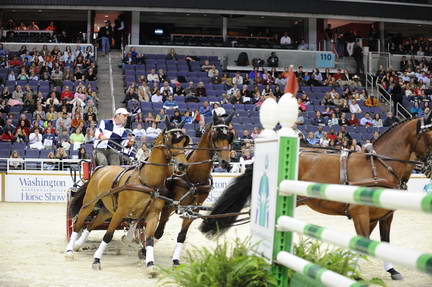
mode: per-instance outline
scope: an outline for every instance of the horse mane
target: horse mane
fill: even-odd
[[[165,128],[154,140],[153,145],[162,145],[163,143],[163,139],[165,131]]]
[[[391,133],[397,128],[406,123],[412,121],[410,120],[415,120],[419,118],[409,118],[401,121],[396,124],[393,125],[385,131],[376,139],[372,142],[372,144],[376,144],[382,139],[386,137],[387,137],[387,135]]]

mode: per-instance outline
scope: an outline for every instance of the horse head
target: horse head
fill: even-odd
[[[423,169],[423,173],[429,178],[432,174],[432,111],[427,117],[423,117],[417,120],[417,140],[415,144],[414,150],[417,158],[424,164]]]
[[[169,156],[174,163],[175,167],[175,173],[181,173],[185,172],[187,160],[185,156],[184,148],[190,143],[190,139],[185,133],[183,129],[185,122],[178,123],[172,122],[166,117],[165,122],[166,127],[164,131],[165,136],[164,137],[164,143],[167,147],[168,153],[169,151]]]
[[[234,134],[231,130],[230,126],[229,126],[233,118],[234,112],[225,118],[217,116],[216,113],[213,113],[213,121],[212,126],[211,137],[213,144],[214,148],[217,152],[219,164],[220,164],[222,168],[228,169],[230,161],[230,155],[231,145],[234,139]]]

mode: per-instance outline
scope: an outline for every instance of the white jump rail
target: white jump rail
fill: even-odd
[[[277,256],[277,263],[285,266],[308,277],[318,281],[326,286],[333,287],[356,287],[367,286],[332,271],[326,269],[318,265],[311,263],[308,261],[284,251],[280,251]]]
[[[432,254],[422,252],[412,249],[394,246],[387,243],[368,239],[361,236],[354,236],[344,233],[333,231],[327,228],[312,224],[307,224],[292,217],[282,216],[277,219],[277,230],[284,232],[295,232],[345,248],[356,251],[362,254],[379,258],[388,261],[395,262],[401,265],[412,268],[425,273],[432,274]]]
[[[333,201],[378,207],[389,209],[397,209],[410,210],[428,213],[432,213],[432,194],[417,192],[412,192],[390,189],[365,187],[344,185],[328,184],[322,184],[304,181],[284,180],[279,184],[279,191],[281,195],[291,195],[293,194]]]

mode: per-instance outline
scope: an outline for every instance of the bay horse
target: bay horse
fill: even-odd
[[[413,158],[419,160],[426,166],[431,159],[432,127],[432,113],[426,118],[408,119],[392,127],[382,134],[373,144],[374,153],[353,152],[348,156],[346,172],[348,180],[345,184],[402,189],[408,181],[416,163],[409,160]],[[352,218],[357,234],[368,238],[379,221],[380,235],[381,241],[390,242],[390,230],[394,212],[381,208],[310,198],[299,197],[297,206],[306,205],[318,212],[331,215],[344,215]],[[323,152],[300,151],[298,180],[332,184],[341,184],[340,153],[321,153]],[[251,194],[252,185],[253,165],[244,174],[237,177],[221,196],[214,205],[211,214],[221,214],[241,211]],[[216,219],[207,219],[200,225],[200,230],[207,235],[213,235],[226,231],[235,220],[235,216]],[[389,263],[385,262],[384,267],[394,280],[402,279],[401,274]]]
[[[135,167],[127,168],[120,166],[105,166],[97,169],[90,178],[79,190],[71,204],[72,216],[78,215],[73,227],[73,232],[66,248],[66,258],[73,258],[73,250],[79,249],[80,245],[85,241],[90,232],[107,220],[111,218],[108,228],[99,247],[94,254],[93,269],[101,270],[101,258],[106,247],[111,240],[116,229],[124,218],[128,218],[139,221],[145,221],[145,243],[147,254],[146,264],[148,276],[153,277],[157,275],[157,271],[154,265],[153,239],[160,213],[166,203],[159,195],[164,196],[168,194],[165,186],[166,178],[172,174],[172,160],[179,164],[187,163],[183,149],[188,143],[189,139],[182,131],[183,123],[176,125],[166,120],[166,129],[154,140],[154,145],[147,161]],[[98,202],[102,202],[102,207],[86,228],[77,242],[78,233],[82,228],[87,217],[95,208]]]
[[[168,188],[173,195],[175,200],[179,202],[180,206],[201,206],[207,198],[212,187],[211,173],[213,166],[213,157],[217,152],[219,164],[225,168],[229,167],[231,146],[234,135],[229,129],[229,125],[232,120],[234,113],[225,118],[219,117],[214,112],[212,122],[207,126],[197,146],[188,156],[188,160],[186,172],[184,176],[176,176],[172,178],[171,184],[168,184]],[[172,259],[174,265],[179,265],[180,261],[181,253],[186,237],[189,228],[194,219],[192,218],[183,218],[181,229],[177,237],[177,244]],[[168,205],[163,209],[155,235],[155,239],[160,239],[163,235],[166,224],[176,208]]]

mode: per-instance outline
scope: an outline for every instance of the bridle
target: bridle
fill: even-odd
[[[414,149],[416,152],[418,144],[422,138],[423,142],[423,143],[426,149],[425,155],[421,157],[419,157],[419,160],[423,163],[422,172],[429,178],[432,173],[432,150],[431,143],[428,137],[423,135],[427,132],[432,130],[432,121],[426,120],[426,124],[424,117],[421,117],[417,123],[417,134],[416,139],[417,137],[416,143]]]

